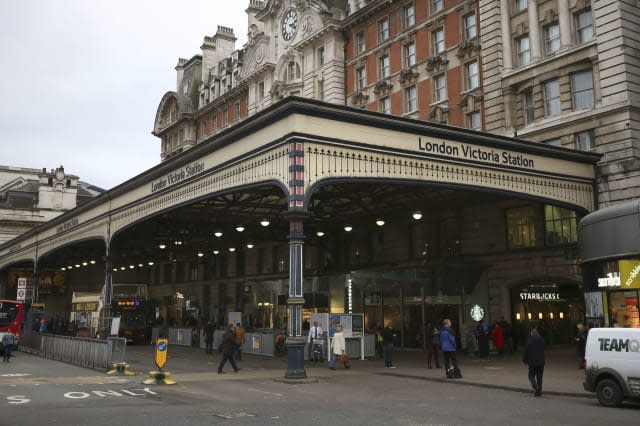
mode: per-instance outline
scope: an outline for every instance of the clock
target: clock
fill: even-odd
[[[282,22],[282,27],[281,31],[283,39],[286,41],[291,41],[295,36],[297,32],[298,24],[298,12],[294,9],[289,9],[283,17]]]

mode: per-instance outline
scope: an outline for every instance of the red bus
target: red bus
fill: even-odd
[[[24,302],[12,300],[0,300],[0,340],[4,334],[9,333],[13,334],[15,341],[17,342],[23,330],[24,313]]]

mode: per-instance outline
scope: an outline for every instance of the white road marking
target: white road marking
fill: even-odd
[[[282,394],[271,392],[261,390],[257,389],[250,388],[247,390],[252,391],[259,392],[265,394],[278,396],[282,396]]]

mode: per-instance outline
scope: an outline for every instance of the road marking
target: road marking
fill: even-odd
[[[222,418],[229,419],[239,418],[246,417],[255,417],[255,415],[248,413],[238,412],[240,413],[228,413],[218,414],[217,416]]]
[[[30,402],[31,400],[22,395],[14,395],[12,396],[7,396],[6,400],[7,399],[9,404],[24,404]]]
[[[259,392],[265,394],[278,396],[282,396],[282,394],[278,393],[270,392],[257,389],[250,388],[247,390],[252,391]]]
[[[8,373],[6,374],[1,374],[0,377],[22,377],[31,376],[31,374],[25,373]]]
[[[75,392],[68,392],[64,394],[64,397],[70,399],[85,399],[91,397],[92,393],[96,396],[101,397],[114,396],[119,397],[124,396],[123,393],[132,396],[146,396],[147,394],[154,395],[158,394],[147,387],[139,389],[122,390],[116,391],[112,390],[98,391],[94,390],[89,392],[83,392],[79,391]],[[139,391],[143,393],[136,393],[133,391]]]

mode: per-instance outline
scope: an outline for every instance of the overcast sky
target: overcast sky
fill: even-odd
[[[0,104],[0,165],[51,169],[63,164],[66,172],[79,176],[81,180],[109,189],[160,163],[160,140],[151,134],[158,104],[166,91],[175,90],[176,78],[175,66],[179,57],[188,58],[199,53],[205,35],[214,35],[219,24],[233,28],[237,38],[236,49],[246,43],[248,0],[16,0],[0,0],[0,92],[3,98]]]

